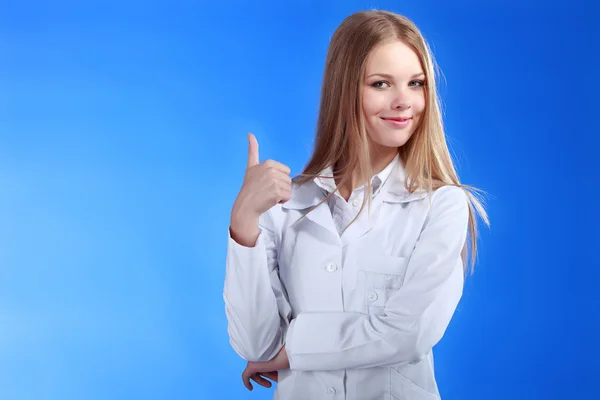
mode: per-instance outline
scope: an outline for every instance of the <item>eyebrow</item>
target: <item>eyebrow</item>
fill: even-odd
[[[393,80],[394,77],[392,75],[381,73],[370,74],[372,75],[368,76],[368,78],[370,78],[374,76],[379,76],[388,79]],[[415,74],[410,78],[412,79],[426,75],[422,72]]]

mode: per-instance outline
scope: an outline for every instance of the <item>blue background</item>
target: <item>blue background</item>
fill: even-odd
[[[443,399],[596,399],[600,359],[598,339],[600,266],[594,247],[599,244],[598,135],[598,23],[592,2],[450,1],[331,1],[123,2],[20,1],[0,2],[0,399],[271,399],[272,391],[260,387],[250,394],[239,379],[245,364],[228,345],[222,293],[229,212],[243,178],[247,152],[246,134],[253,131],[259,140],[261,161],[271,157],[289,165],[294,175],[300,172],[311,151],[323,67],[329,38],[342,19],[352,12],[375,7],[405,14],[416,22],[430,42],[444,75],[441,90],[449,139],[462,181],[487,191],[492,229],[482,231],[479,263],[444,339],[435,349],[438,382]]]

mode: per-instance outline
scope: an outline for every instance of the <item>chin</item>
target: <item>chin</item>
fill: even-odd
[[[413,133],[413,129],[399,130],[378,129],[375,134],[370,137],[371,141],[375,143],[378,147],[385,148],[398,148],[406,144],[411,137]]]
[[[388,141],[378,142],[377,144],[379,148],[387,153],[387,151],[393,149],[397,150],[398,148],[403,146],[406,142],[406,141],[401,140],[403,141]]]
[[[397,148],[402,146],[407,143],[411,136],[412,136],[409,132],[408,134],[402,134],[400,135],[396,134],[396,138],[388,143],[385,144],[386,147],[393,147]]]

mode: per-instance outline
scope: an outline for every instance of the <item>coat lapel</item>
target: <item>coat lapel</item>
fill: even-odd
[[[342,234],[342,242],[344,247],[368,233],[372,229],[379,214],[379,210],[382,204],[381,200],[376,198],[372,201],[370,212],[367,204],[358,217]]]
[[[386,181],[383,185],[379,194],[372,202],[371,213],[366,206],[355,222],[347,228],[342,235],[344,246],[368,233],[373,227],[377,219],[383,216],[378,216],[382,203],[407,203],[424,199],[429,195],[424,191],[417,191],[410,193],[405,186],[405,170],[400,160],[394,168]],[[317,225],[326,230],[337,238],[340,238],[327,203],[322,201],[325,197],[321,189],[313,180],[302,185],[292,184],[292,198],[281,206],[285,209],[296,210]]]
[[[372,200],[370,213],[367,205],[365,207],[355,222],[349,226],[342,236],[342,240],[345,246],[358,239],[368,233],[375,225],[379,221],[387,216],[379,214],[383,203],[405,203],[420,200],[426,197],[426,193],[409,193],[405,186],[405,171],[401,161],[398,160],[386,181],[382,185],[380,193]]]
[[[289,210],[297,210],[308,219],[326,230],[337,237],[339,236],[336,228],[327,202],[321,202],[325,197],[318,186],[314,181],[310,181],[302,185],[293,184],[292,189],[292,194],[291,199],[283,204],[282,207]]]

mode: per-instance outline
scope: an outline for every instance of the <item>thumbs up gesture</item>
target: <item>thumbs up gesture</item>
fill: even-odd
[[[258,235],[258,218],[265,212],[277,204],[287,202],[291,196],[291,180],[289,167],[276,161],[270,160],[259,163],[259,153],[258,142],[253,134],[249,134],[248,160],[243,184],[233,206],[231,218],[231,231],[240,238],[239,242],[254,242],[250,238]]]

